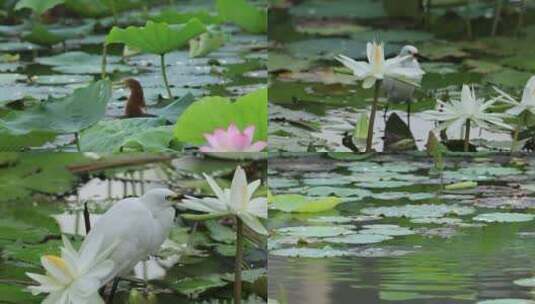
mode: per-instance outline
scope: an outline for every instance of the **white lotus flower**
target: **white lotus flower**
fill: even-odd
[[[501,127],[512,131],[513,127],[503,122],[503,119],[509,115],[502,113],[490,113],[489,110],[492,105],[498,100],[496,99],[488,100],[488,101],[482,98],[476,98],[474,88],[470,89],[469,85],[463,85],[460,100],[452,100],[449,104],[437,99],[437,107],[441,110],[430,111],[425,114],[431,119],[436,120],[441,122],[435,130],[439,131],[444,129],[460,127],[465,124],[467,120],[469,120],[482,128],[489,129],[493,126]]]
[[[64,247],[61,248],[61,257],[49,255],[46,255],[41,258],[41,262],[46,271],[46,275],[31,273],[26,274],[41,285],[28,287],[32,294],[49,293],[49,296],[41,303],[46,304],[105,304],[98,292],[99,288],[104,284],[103,279],[114,269],[114,262],[107,258],[111,251],[115,247],[108,248],[103,252],[99,252],[101,242],[96,242],[96,246],[87,249],[80,255],[73,247],[67,238],[63,236]]]
[[[494,87],[494,88],[500,95],[500,100],[514,105],[514,107],[508,110],[506,113],[510,114],[515,116],[525,111],[531,112],[531,113],[535,114],[535,76],[532,76],[528,81],[524,89],[521,101],[520,102],[516,100],[510,95],[499,89],[500,88]]]
[[[245,224],[258,233],[266,235],[269,234],[258,218],[267,218],[267,198],[261,197],[252,199],[252,195],[260,185],[260,179],[248,184],[247,183],[245,172],[242,168],[238,166],[235,171],[230,189],[221,189],[212,177],[204,174],[205,178],[216,196],[216,198],[205,198],[201,199],[193,197],[187,196],[181,205],[182,207],[193,210],[221,216],[232,214],[238,216]]]
[[[339,55],[335,58],[348,68],[351,69],[358,80],[363,80],[362,88],[371,88],[377,80],[381,80],[386,77],[390,77],[396,79],[405,79],[417,81],[423,76],[424,72],[418,67],[402,67],[400,64],[410,56],[399,56],[385,60],[383,44],[374,43],[367,42],[367,54],[368,62],[356,61],[344,55]]]

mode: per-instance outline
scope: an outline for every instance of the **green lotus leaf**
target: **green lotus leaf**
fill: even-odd
[[[309,213],[313,213],[326,211],[334,208],[341,203],[341,199],[337,197],[310,198],[297,194],[288,194],[286,195],[276,195],[271,197],[270,203],[272,208],[286,212]]]
[[[42,132],[65,133],[76,133],[96,123],[104,117],[108,101],[111,96],[111,83],[107,80],[101,80],[86,87],[75,90],[71,95],[58,99],[49,97],[48,100],[32,108],[22,111],[14,111],[5,116],[0,122],[0,127],[4,127],[10,130],[12,134],[26,134],[33,131],[38,130]]]
[[[27,41],[40,45],[47,46],[51,46],[62,42],[68,39],[77,38],[85,36],[89,34],[93,31],[95,22],[90,22],[80,26],[73,27],[55,28],[46,26],[40,23],[35,23],[30,32],[24,32],[22,38]]]
[[[190,92],[181,98],[166,106],[155,111],[158,116],[165,118],[170,122],[175,123],[178,118],[195,100],[195,98]]]
[[[168,25],[167,23],[156,23],[149,20],[144,27],[139,27],[131,26],[125,29],[115,27],[111,30],[106,39],[106,43],[110,44],[115,43],[122,43],[131,48],[135,48],[147,53],[162,55],[177,49],[183,46],[191,39],[201,34],[206,31],[206,27],[197,19],[191,19],[186,24],[179,26]]]
[[[221,16],[213,15],[206,11],[200,10],[198,11],[180,12],[173,9],[167,9],[162,11],[157,15],[150,17],[149,19],[155,22],[171,24],[182,24],[187,22],[191,19],[196,18],[204,24],[218,24],[222,22]]]
[[[190,40],[190,56],[192,58],[205,56],[210,53],[222,47],[225,43],[226,37],[224,33],[219,31],[212,31],[201,34],[198,38]]]
[[[34,11],[37,15],[41,15],[46,11],[56,6],[65,2],[65,0],[21,0],[15,5],[15,10],[19,10],[24,8],[28,8]]]
[[[166,120],[162,118],[133,118],[129,119],[125,119],[101,121],[90,128],[83,131],[80,135],[80,147],[82,151],[103,152],[138,151],[160,151],[168,149],[173,136],[172,131],[170,126],[166,126]]]
[[[263,8],[258,8],[244,0],[217,0],[216,4],[220,14],[224,20],[232,22],[249,32],[254,33],[263,33],[267,32],[267,9]]]
[[[194,103],[189,107],[184,112],[177,121],[174,130],[174,135],[177,140],[184,142],[195,144],[201,144],[205,143],[204,133],[212,133],[215,129],[222,128],[227,128],[232,122],[242,131],[247,127],[252,125],[256,127],[254,136],[254,140],[267,140],[267,123],[268,119],[267,94],[267,89],[261,89],[244,96],[233,102],[228,98],[220,97],[206,97]]]
[[[12,131],[10,129],[0,126],[0,151],[20,151],[30,147],[37,147],[41,146],[46,143],[52,141],[56,138],[57,134],[53,132],[34,131],[24,134],[12,134]]]

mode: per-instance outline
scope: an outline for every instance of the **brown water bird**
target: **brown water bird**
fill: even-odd
[[[146,104],[145,101],[143,89],[141,85],[138,80],[131,78],[123,80],[123,84],[130,89],[130,95],[126,103],[125,112],[125,118],[142,117],[155,117],[155,115],[145,113]]]

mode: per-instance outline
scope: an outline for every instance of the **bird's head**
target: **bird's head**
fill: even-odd
[[[130,90],[131,93],[128,102],[135,106],[144,107],[146,106],[144,97],[144,93],[143,88],[138,80],[131,78],[127,78],[122,81],[122,85],[126,87]]]
[[[420,54],[419,54],[418,50],[415,46],[409,45],[407,45],[403,47],[400,52],[400,56],[410,56],[416,59],[421,58]]]
[[[168,189],[164,188],[159,188],[150,190],[143,195],[142,200],[148,202],[154,206],[165,208],[172,207],[179,200],[179,196],[174,192]]]

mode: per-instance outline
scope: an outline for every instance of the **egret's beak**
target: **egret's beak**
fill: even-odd
[[[168,196],[168,200],[173,202],[177,202],[177,203],[181,201],[183,197],[183,195],[174,193],[174,194]]]
[[[428,59],[419,53],[415,53],[413,54],[412,54],[414,58],[416,58],[418,60],[426,60]]]

